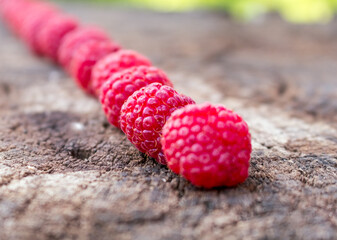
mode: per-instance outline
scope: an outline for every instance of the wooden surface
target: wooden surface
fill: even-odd
[[[166,71],[179,91],[194,98],[199,103],[209,101],[222,104],[240,113],[251,126],[253,149],[249,180],[235,188],[222,188],[206,191],[194,187],[184,180],[140,153],[128,142],[122,132],[108,125],[98,103],[81,92],[67,75],[47,61],[35,58],[1,24],[0,29],[0,239],[211,239],[337,239],[337,67],[337,22],[315,26],[291,26],[274,17],[247,24],[236,23],[219,13],[160,14],[151,12],[79,5],[64,5],[64,9],[81,18],[84,22],[96,24],[104,28],[123,46],[137,50],[149,56],[157,66]]]

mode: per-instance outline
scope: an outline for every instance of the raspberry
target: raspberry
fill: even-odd
[[[92,88],[95,92],[96,96],[100,96],[100,90],[104,82],[105,82],[114,74],[128,68],[135,66],[151,66],[151,62],[148,59],[136,52],[131,50],[120,50],[117,52],[109,55],[102,59],[97,63],[93,69],[92,76]]]
[[[69,70],[70,65],[73,55],[82,44],[92,40],[95,40],[108,41],[109,39],[108,35],[103,31],[97,28],[93,27],[81,27],[71,32],[64,37],[61,43],[60,47],[58,51],[58,60],[61,65],[66,69]]]
[[[71,17],[64,15],[58,14],[54,16],[49,20],[48,20],[39,33],[37,37],[38,44],[41,49],[43,54],[47,56],[56,62],[57,62],[57,52],[61,42],[65,35],[77,28],[78,26],[77,20]]]
[[[114,75],[103,85],[102,89],[102,93],[100,99],[105,113],[110,123],[117,127],[120,127],[119,121],[121,108],[125,101],[136,91],[150,84],[155,82],[160,83],[164,85],[173,86],[172,84],[165,74],[160,70],[154,67],[142,66],[132,67]]]
[[[163,128],[162,146],[169,168],[174,172],[183,176],[197,186],[208,188],[220,186],[234,186],[245,181],[248,176],[249,163],[251,151],[251,139],[248,127],[246,123],[240,116],[220,105],[212,105],[207,103],[200,105],[191,105],[174,112]]]
[[[12,31],[18,35],[20,35],[20,31],[25,18],[30,11],[30,9],[34,6],[35,2],[28,1],[22,0],[12,0],[10,1],[5,1],[3,4],[2,9],[2,14],[4,19],[8,24],[8,25]]]
[[[145,153],[154,158],[161,164],[166,164],[166,162],[162,149],[160,140],[162,131],[162,128],[167,120],[174,111],[189,104],[193,104],[195,102],[188,97],[181,95],[169,86],[163,85],[159,83],[153,83],[133,93],[124,104],[121,109],[120,124],[122,131],[126,134],[128,139],[142,152]]]
[[[39,3],[34,8],[29,14],[29,16],[25,18],[25,22],[24,22],[21,30],[21,34],[23,39],[29,47],[35,54],[40,55],[42,54],[42,49],[41,51],[40,46],[37,41],[37,37],[40,31],[46,23],[48,19],[52,18],[57,14],[59,14],[57,9],[55,7],[45,3]]]
[[[74,54],[70,64],[70,72],[73,77],[76,81],[79,86],[88,93],[93,95],[94,94],[90,87],[91,75],[92,69],[96,62],[110,53],[117,51],[120,47],[115,43],[111,41],[102,41],[92,40],[81,45]]]

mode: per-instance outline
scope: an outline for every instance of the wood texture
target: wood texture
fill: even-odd
[[[108,125],[98,103],[81,92],[66,74],[49,62],[34,57],[1,24],[0,32],[0,239],[258,239],[337,239],[337,79],[337,22],[315,26],[297,26],[286,24],[274,16],[249,24],[234,23],[222,14],[200,12],[181,14],[161,14],[142,11],[65,4],[64,9],[81,18],[84,22],[96,24],[104,28],[123,46],[142,52],[151,58],[156,65],[166,71],[179,91],[190,96],[200,103],[206,101],[223,104],[241,114],[249,123],[253,139],[253,150],[249,180],[235,188],[220,188],[206,191],[194,187],[184,180],[140,153],[128,142],[122,132]]]

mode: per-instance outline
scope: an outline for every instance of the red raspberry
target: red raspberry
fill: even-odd
[[[105,82],[114,74],[128,68],[136,66],[151,66],[151,62],[145,57],[134,51],[130,50],[120,50],[117,52],[109,55],[102,59],[97,63],[93,69],[92,76],[92,88],[95,92],[96,96],[100,96],[100,90],[104,82]]]
[[[64,36],[78,27],[78,22],[74,18],[64,15],[58,14],[54,16],[49,20],[48,20],[39,33],[37,37],[38,44],[41,49],[43,54],[47,56],[56,62],[57,62],[57,55],[60,44]]]
[[[171,87],[157,83],[153,83],[133,93],[124,104],[121,110],[120,123],[121,128],[128,138],[141,152],[145,153],[154,158],[161,164],[166,164],[166,162],[162,149],[160,140],[162,131],[162,128],[167,120],[174,111],[189,104],[193,104],[195,102],[188,97],[179,94]]]
[[[76,81],[79,86],[88,93],[93,95],[94,93],[90,88],[91,75],[92,69],[96,62],[104,57],[110,53],[117,51],[120,47],[115,43],[111,41],[102,41],[92,40],[81,45],[74,54],[70,64],[70,72],[73,77]]]
[[[35,2],[28,1],[22,0],[13,0],[9,1],[5,1],[3,4],[2,9],[2,14],[4,19],[7,23],[11,30],[18,35],[20,35],[20,31],[25,18],[30,11],[30,9],[34,6]]]
[[[163,128],[162,146],[169,168],[174,172],[183,176],[197,186],[208,188],[220,186],[234,186],[245,181],[248,176],[249,163],[251,151],[251,139],[248,127],[246,123],[240,116],[220,105],[212,105],[207,103],[200,105],[191,105],[174,112]]]
[[[114,75],[103,85],[102,89],[102,93],[100,99],[105,113],[110,123],[117,127],[120,127],[119,121],[121,108],[125,101],[136,91],[150,84],[155,82],[160,83],[164,85],[173,86],[171,82],[164,73],[160,70],[154,67],[142,66],[132,67]]]
[[[60,47],[58,51],[58,60],[61,65],[66,69],[69,71],[71,61],[74,54],[77,50],[82,44],[92,40],[95,40],[108,41],[109,39],[108,35],[103,31],[95,27],[81,27],[71,32],[64,37],[61,43]]]
[[[34,8],[29,14],[29,16],[25,18],[25,22],[23,24],[21,31],[22,38],[34,53],[39,55],[42,54],[42,49],[41,51],[40,46],[37,41],[37,37],[40,31],[49,19],[54,17],[57,14],[59,14],[58,10],[53,6],[50,5],[46,3],[39,3]]]

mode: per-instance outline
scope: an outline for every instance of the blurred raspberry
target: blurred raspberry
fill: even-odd
[[[110,53],[117,51],[120,47],[115,43],[111,41],[102,41],[92,40],[81,45],[74,54],[70,64],[70,72],[73,77],[81,88],[89,94],[94,95],[93,91],[90,87],[91,75],[93,66],[95,65],[97,61],[101,59]]]
[[[130,50],[123,50],[123,49],[111,54],[110,54],[97,62],[93,69],[91,86],[97,96],[99,96],[102,85],[110,78],[116,73],[131,67],[138,66],[151,66],[151,62],[145,57],[134,51]]]
[[[61,65],[67,70],[69,71],[71,61],[74,54],[77,50],[82,44],[92,40],[103,41],[108,41],[109,39],[108,35],[103,31],[98,28],[94,27],[80,27],[65,36],[62,41],[60,47],[58,51],[58,60]]]
[[[183,176],[197,186],[208,188],[220,186],[234,186],[245,181],[248,176],[249,163],[251,151],[251,138],[249,133],[249,129],[246,123],[240,116],[220,105],[213,105],[207,104],[187,106],[174,112],[163,128],[162,144],[164,153],[167,160],[167,164],[172,171]]]
[[[160,70],[154,67],[142,66],[135,67],[129,68],[121,72],[114,75],[103,85],[102,89],[102,93],[100,99],[105,113],[110,123],[117,127],[120,127],[119,121],[121,108],[125,101],[136,91],[150,84],[155,82],[170,86],[172,87],[172,84],[165,74]]]
[[[174,111],[189,104],[193,104],[195,102],[188,97],[181,95],[175,91],[172,87],[160,84],[161,83],[153,83],[133,93],[124,104],[121,110],[120,123],[121,128],[128,138],[141,152],[145,153],[154,158],[161,164],[167,164],[162,150],[161,141],[160,143],[162,128],[167,120]]]
[[[38,4],[33,8],[25,19],[25,21],[22,26],[21,33],[21,35],[26,44],[27,44],[34,53],[39,55],[43,53],[42,52],[39,45],[37,41],[37,37],[40,31],[47,22],[56,15],[59,14],[58,10],[53,6],[49,4],[42,2]]]
[[[57,62],[57,55],[62,39],[70,32],[77,28],[78,24],[77,20],[70,16],[57,14],[57,15],[51,17],[44,25],[39,33],[37,37],[37,43],[41,49],[43,54],[47,56],[53,60],[53,61]]]
[[[5,21],[9,27],[15,34],[20,35],[20,33],[24,20],[30,11],[32,7],[34,7],[35,3],[34,1],[18,0],[12,0],[8,1],[8,0],[3,2],[1,7],[2,17]]]

